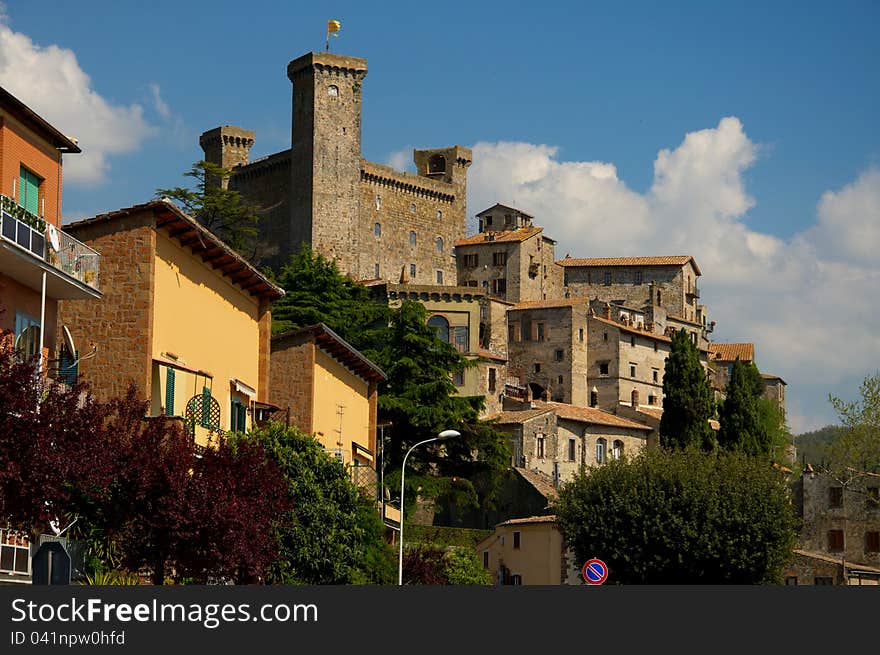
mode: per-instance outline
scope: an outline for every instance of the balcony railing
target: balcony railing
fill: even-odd
[[[94,250],[61,230],[57,230],[59,245],[57,252],[47,241],[46,234],[47,224],[43,219],[29,212],[17,204],[10,198],[0,195],[0,234],[5,240],[15,244],[61,271],[94,289],[99,290],[100,255]]]

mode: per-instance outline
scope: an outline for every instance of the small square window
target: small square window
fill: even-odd
[[[787,576],[785,579],[785,585],[788,586],[797,586],[798,579],[797,576]]]
[[[555,361],[560,362],[563,360],[564,356],[564,352],[562,349],[559,349],[555,350]]]
[[[635,379],[636,375],[636,365],[631,364],[630,367],[630,377]]]
[[[604,273],[604,284],[607,285],[611,285],[612,283],[612,274],[609,270]]]
[[[654,383],[658,383],[659,377],[659,372],[656,370],[652,370],[652,380]]]
[[[463,372],[458,372],[453,374],[453,381],[454,385],[459,387],[464,385],[464,376]]]
[[[603,333],[603,341],[608,341],[608,333],[609,332],[605,331]]]
[[[443,284],[443,271],[441,270],[437,270],[436,273],[436,278],[438,286]]]
[[[536,456],[539,458],[544,458],[544,436],[538,436],[536,442]]]
[[[375,263],[374,266],[374,277],[375,279],[379,279],[380,275],[380,267],[379,263]]]
[[[535,363],[533,369],[535,374],[536,373],[540,373],[541,369],[541,364],[539,363]]]
[[[828,549],[829,552],[843,552],[845,544],[844,539],[844,534],[843,530],[836,529],[827,531]]]
[[[880,552],[880,531],[869,531],[865,533],[865,553],[876,553]]]
[[[599,371],[600,375],[605,376],[609,375],[609,363],[607,362],[600,362],[599,365]]]
[[[416,277],[416,264],[411,262],[410,267],[410,278],[413,279]]]
[[[639,285],[643,283],[643,272],[641,271],[636,271],[635,274],[635,284]]]
[[[584,332],[583,328],[579,328],[579,341],[582,342],[584,341]]]
[[[502,266],[506,265],[507,257],[507,252],[494,252],[493,255],[493,266]]]
[[[518,531],[514,531],[513,534],[513,549],[520,549],[521,541],[521,533]]]

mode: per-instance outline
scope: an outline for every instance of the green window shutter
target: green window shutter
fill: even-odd
[[[175,373],[174,369],[168,368],[166,372],[166,382],[165,405],[165,414],[168,416],[174,416],[175,379]]]
[[[40,179],[35,175],[23,167],[20,167],[19,205],[23,207],[33,214],[37,215],[39,208],[39,193]]]
[[[201,425],[205,427],[210,427],[211,394],[211,389],[205,386],[202,393]]]
[[[239,404],[237,410],[238,408],[238,427],[239,431],[244,432],[246,431],[246,406],[243,404]]]

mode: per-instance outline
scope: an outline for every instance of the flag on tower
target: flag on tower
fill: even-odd
[[[336,20],[328,20],[327,25],[326,48],[329,52],[329,38],[331,35],[338,38],[338,33],[341,29],[341,25],[340,21]]]

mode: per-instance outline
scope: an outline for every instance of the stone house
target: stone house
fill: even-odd
[[[292,85],[292,113],[291,148],[250,162],[249,153],[256,137],[253,131],[227,125],[204,132],[199,140],[206,160],[234,170],[227,184],[264,208],[257,264],[280,268],[303,243],[338,263],[340,271],[358,280],[377,279],[397,282],[404,271],[412,284],[455,285],[457,275],[452,245],[465,236],[467,170],[471,163],[471,150],[460,146],[413,151],[416,174],[403,172],[365,160],[361,153],[362,106],[367,60],[325,52],[310,52],[288,63],[287,75]]]
[[[848,562],[843,559],[806,551],[801,549],[796,549],[792,561],[786,569],[784,576],[784,585],[789,586],[822,585],[834,585],[877,586],[880,582],[880,568],[856,564]]]
[[[581,564],[576,559],[572,549],[568,547],[556,523],[556,517],[552,515],[510,519],[496,526],[492,533],[476,545],[476,552],[485,569],[490,570],[494,585],[582,585],[580,577]]]
[[[62,229],[62,155],[82,152],[75,140],[66,136],[14,96],[0,86],[0,333],[7,331],[18,351],[27,357],[38,356],[43,371],[71,382],[76,379],[76,353],[67,353],[59,336],[60,326],[58,315],[59,301],[100,300],[100,255]],[[86,337],[74,331],[73,336],[81,343]]]
[[[511,399],[506,399],[504,412],[486,418],[495,423],[500,430],[508,435],[511,447],[512,465],[548,476],[556,485],[569,480],[584,466],[598,466],[628,454],[635,454],[646,447],[653,428],[599,409],[562,403],[535,401],[521,403]]]
[[[540,399],[546,394],[548,400],[584,405],[588,404],[587,355],[587,319],[590,302],[586,299],[555,299],[551,300],[521,302],[509,308],[507,313],[508,333],[508,375],[530,390],[530,397]]]
[[[671,351],[671,341],[669,337],[593,314],[587,321],[587,365],[585,373],[590,384],[588,405],[616,412],[618,405],[626,405],[637,409],[642,407],[662,408],[665,361]]]
[[[555,241],[543,234],[543,228],[532,225],[532,217],[516,209],[499,204],[478,214],[482,230],[475,235],[455,242],[458,284],[482,288],[491,297],[513,302],[561,298],[562,269],[555,263]]]
[[[714,327],[714,323],[707,321],[705,306],[697,303],[701,293],[697,284],[701,272],[693,256],[660,256],[655,257],[577,258],[567,257],[557,261],[564,269],[563,286],[566,294],[572,297],[583,297],[635,307],[656,306],[662,307],[670,319],[675,321],[698,338],[705,340]]]
[[[709,354],[709,376],[710,384],[715,392],[716,400],[723,399],[727,385],[729,381],[734,362],[738,359],[745,364],[755,364],[755,347],[753,343],[728,343],[717,342],[708,344]],[[781,377],[770,374],[760,373],[764,383],[764,396],[776,403],[783,415],[785,414],[785,388],[787,384]]]
[[[555,442],[558,449],[553,453],[555,469],[560,480],[564,482],[572,479],[582,466],[595,467],[624,456],[639,453],[648,446],[648,439],[654,428],[596,408],[579,406],[562,403],[534,401],[533,406],[538,409],[547,407],[556,413],[557,432]]]
[[[80,372],[97,398],[104,400],[124,395],[130,382],[142,397],[150,399],[149,416],[164,415],[182,417],[199,445],[205,445],[210,435],[227,431],[245,431],[251,428],[256,412],[265,408],[269,393],[270,303],[285,293],[239,255],[167,199],[160,199],[68,224],[67,231],[102,253],[102,299],[91,303],[62,302],[58,319],[84,340],[95,343],[97,356],[80,362]]]
[[[880,568],[880,475],[854,471],[847,472],[846,479],[838,479],[827,473],[819,473],[809,466],[792,486],[795,507],[803,520],[799,543],[800,548],[805,551],[847,562],[852,566]]]

